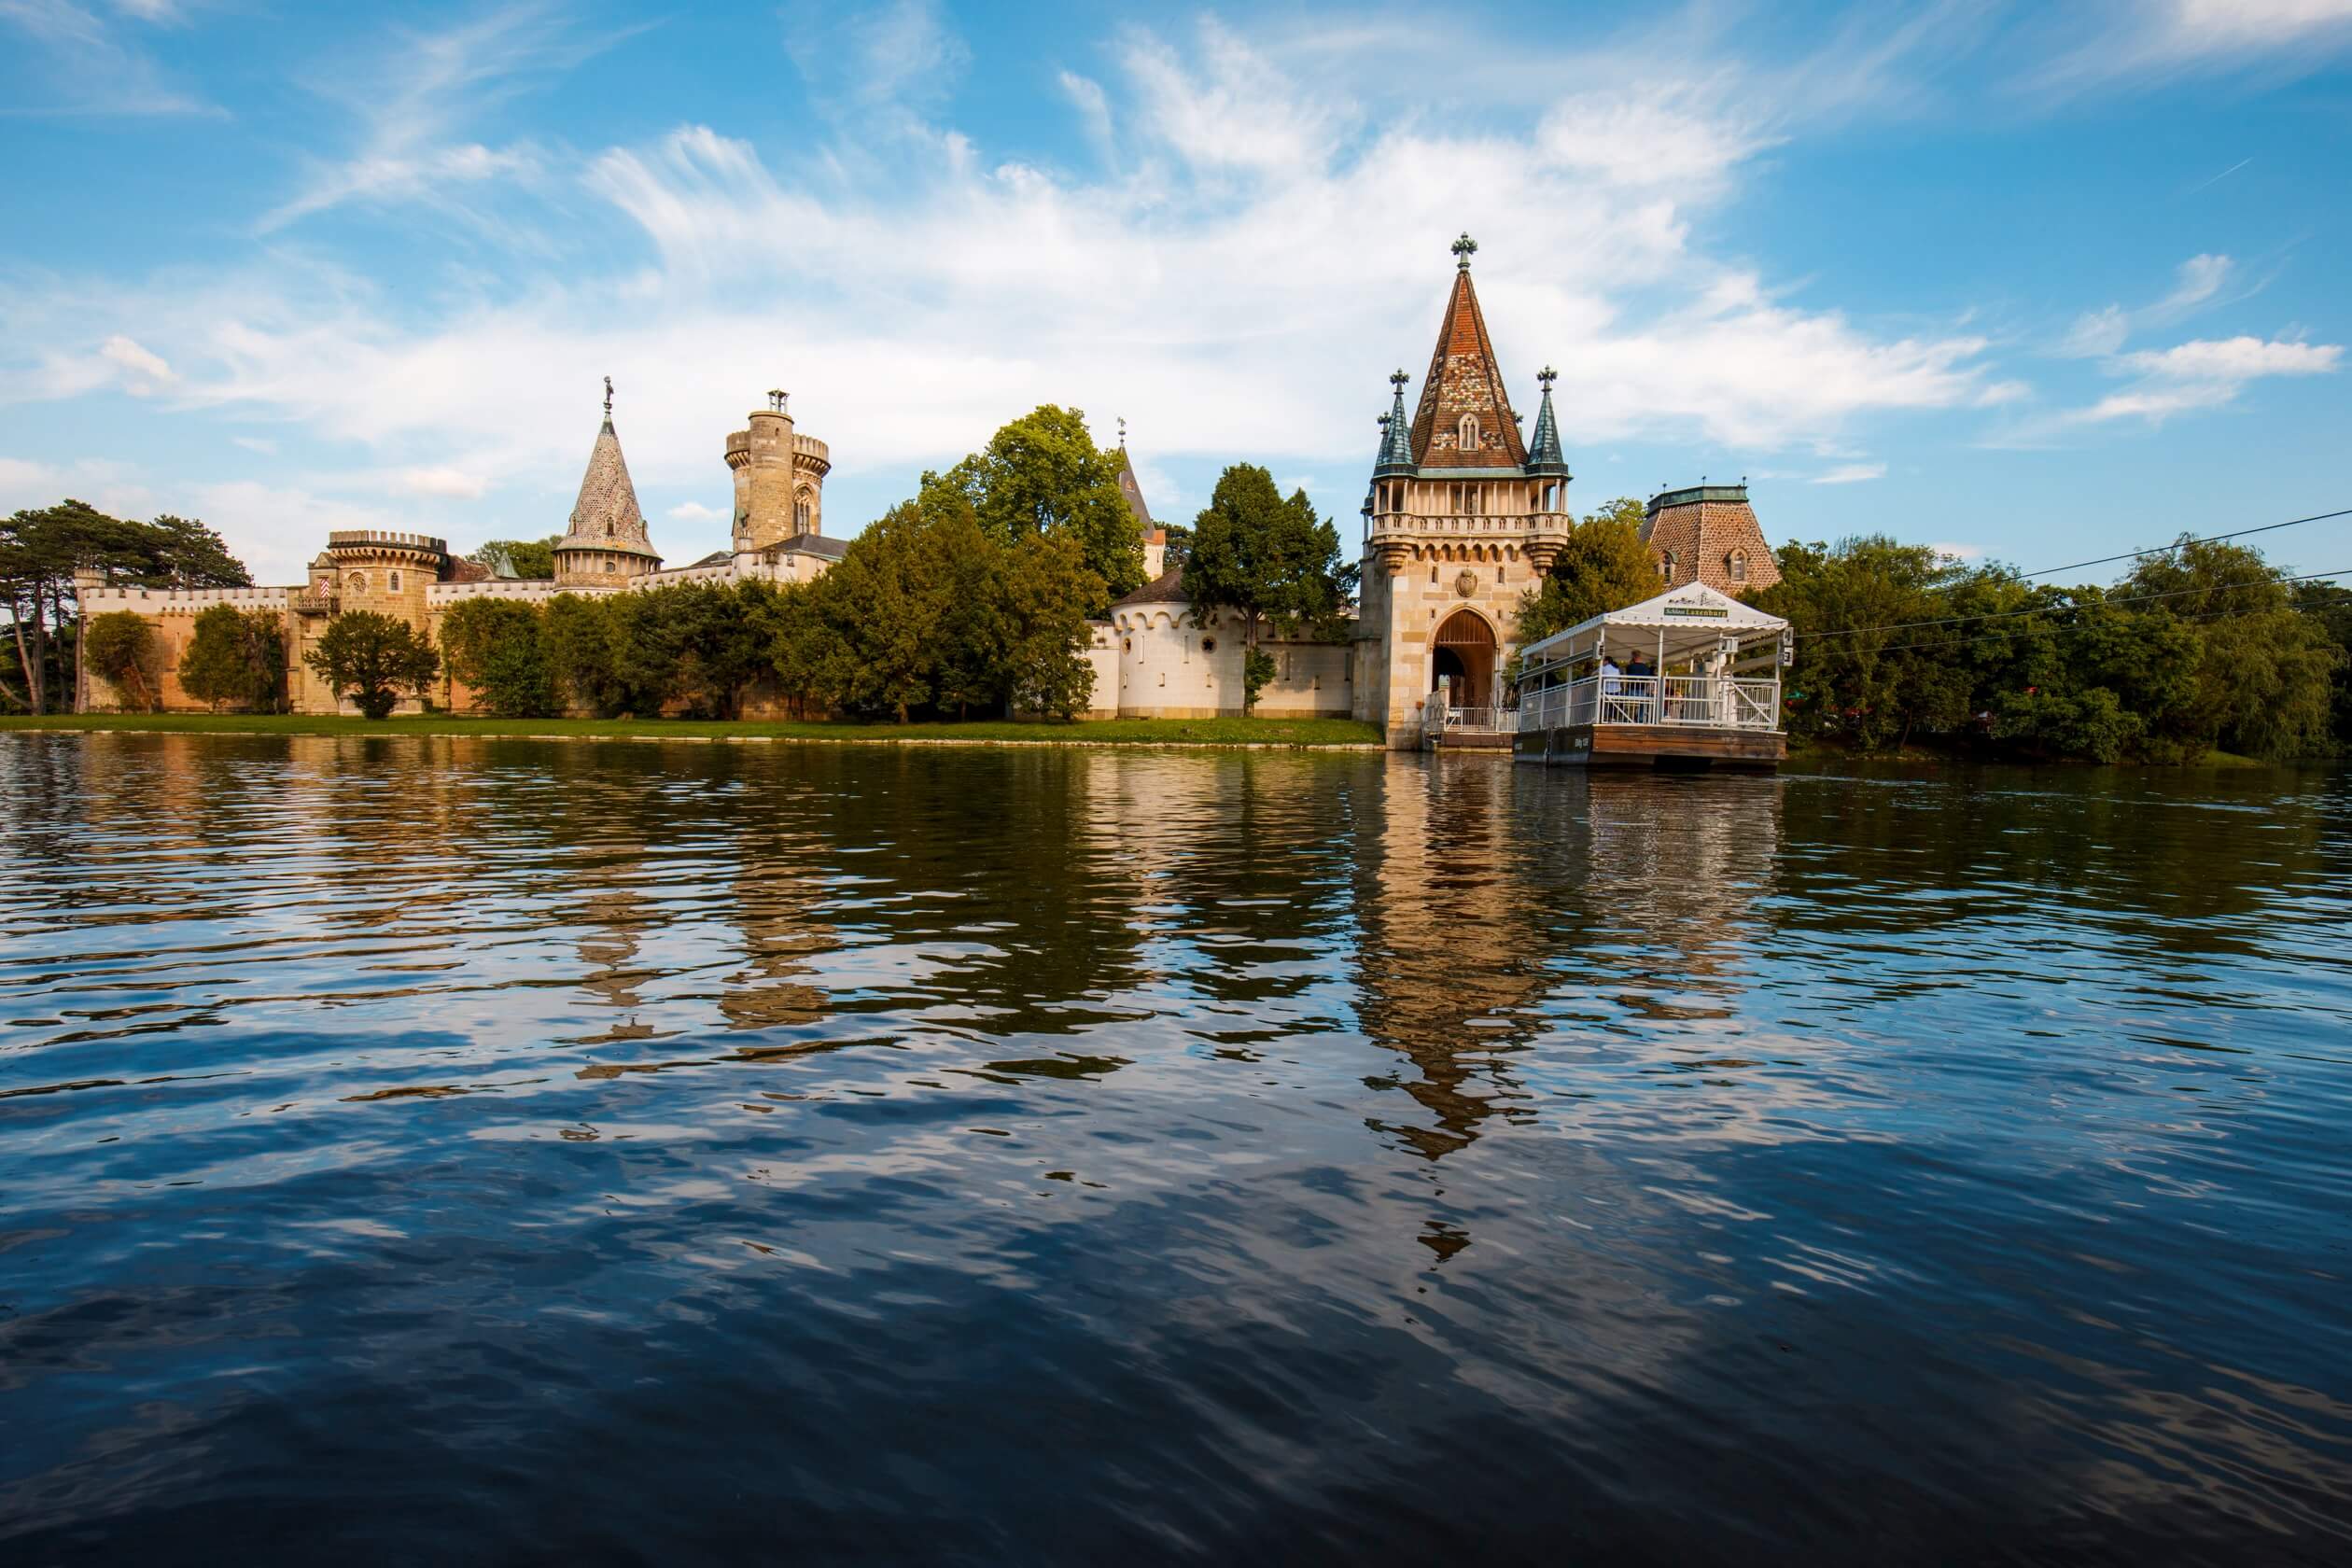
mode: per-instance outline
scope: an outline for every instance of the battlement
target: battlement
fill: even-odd
[[[830,469],[829,450],[826,442],[819,439],[796,433],[793,441],[796,461],[802,466],[815,468],[820,474]]]
[[[365,529],[330,530],[328,544],[329,550],[365,550],[372,548],[392,548],[447,554],[447,546],[444,539],[418,534],[387,530]]]
[[[148,614],[190,613],[225,603],[242,609],[283,608],[295,591],[285,587],[232,587],[200,589],[85,586],[78,594],[86,615],[127,609]]]

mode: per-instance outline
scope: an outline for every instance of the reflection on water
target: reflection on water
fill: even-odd
[[[2342,774],[1641,778],[1381,756],[16,735],[0,748],[0,1543],[27,1561],[210,1552],[304,1561],[339,1548],[408,1560],[821,1557],[1514,1557],[1625,1559],[2341,1559],[2352,1504],[2352,791]]]

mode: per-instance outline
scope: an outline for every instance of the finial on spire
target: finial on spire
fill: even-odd
[[[1537,373],[1537,378],[1546,392],[1549,392],[1558,376],[1558,371],[1547,365]]]
[[[1377,417],[1376,423],[1385,431],[1391,422],[1390,414],[1383,413]]]
[[[1123,451],[1125,449],[1127,423],[1124,416],[1118,416],[1117,421],[1119,445]]]
[[[1478,248],[1477,242],[1465,231],[1462,232],[1450,248],[1453,254],[1457,257],[1459,269],[1466,272],[1470,266],[1470,258]]]
[[[614,388],[612,379],[608,375],[603,378],[605,390],[604,412],[608,420],[611,417]]]
[[[1400,390],[1408,383],[1409,378],[1405,371],[1400,369],[1393,372],[1389,379],[1393,386]]]

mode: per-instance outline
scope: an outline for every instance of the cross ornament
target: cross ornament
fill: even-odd
[[[1478,248],[1477,242],[1469,236],[1466,231],[1462,232],[1450,248],[1458,259],[1460,270],[1467,271],[1470,265],[1470,258]]]

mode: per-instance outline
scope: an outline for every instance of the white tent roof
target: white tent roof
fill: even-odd
[[[1781,632],[1788,624],[1784,619],[1768,614],[1701,583],[1694,582],[1669,591],[1641,603],[1596,616],[1529,646],[1522,653],[1523,661],[1590,651],[1598,632],[1614,647],[1619,634],[1645,634],[1637,639],[1645,650],[1654,646],[1659,633],[1665,634],[1668,651],[1712,643],[1727,635],[1747,640]]]

